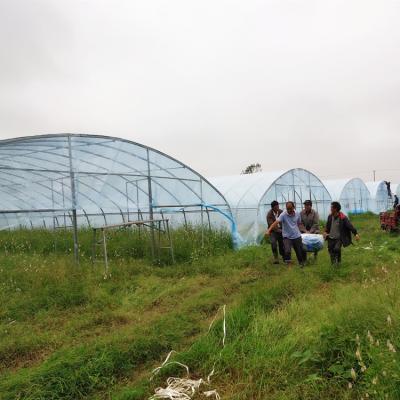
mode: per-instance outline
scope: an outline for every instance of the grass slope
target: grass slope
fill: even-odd
[[[362,243],[344,250],[344,264],[337,270],[330,266],[326,250],[320,254],[317,264],[308,266],[304,270],[273,266],[270,262],[270,249],[265,246],[232,251],[224,233],[207,235],[205,249],[198,251],[199,231],[177,232],[174,239],[179,261],[176,265],[153,266],[146,259],[146,251],[130,252],[126,234],[122,232],[116,234],[111,260],[112,277],[104,281],[100,266],[93,267],[88,259],[90,241],[83,232],[82,265],[78,268],[71,264],[68,245],[54,247],[52,239],[47,232],[37,232],[33,238],[26,232],[14,233],[12,242],[6,232],[0,238],[0,270],[2,278],[0,285],[0,399],[146,399],[170,374],[183,375],[183,370],[173,366],[164,369],[154,382],[149,382],[149,371],[160,364],[171,348],[180,352],[173,358],[187,364],[195,377],[207,375],[215,363],[216,369],[213,385],[225,399],[400,399],[400,361],[396,350],[400,349],[399,325],[400,321],[400,279],[398,270],[400,238],[380,231],[377,216],[358,216],[353,218],[362,235]],[[207,334],[208,325],[221,304],[227,304],[227,344],[221,353],[221,321]]]

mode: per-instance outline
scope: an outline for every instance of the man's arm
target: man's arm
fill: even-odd
[[[266,232],[267,235],[270,235],[272,231],[276,229],[277,228],[279,223],[281,223],[284,217],[284,212],[282,212],[278,217],[274,223],[270,226]]]
[[[298,227],[301,233],[305,233],[306,231],[305,225],[303,224],[302,220],[301,213],[298,213],[298,217],[297,222]]]
[[[326,239],[330,232],[331,224],[331,216],[328,216],[328,217],[325,227],[323,234],[324,239]]]
[[[268,234],[266,235],[270,235],[271,234],[273,230],[277,228],[279,223],[279,220],[276,220],[276,221],[272,223],[272,224],[268,229],[266,233]]]
[[[348,229],[352,232],[355,237],[356,240],[359,240],[360,238],[360,237],[357,230],[350,221],[349,218],[346,217],[345,220],[345,224],[347,229]]]

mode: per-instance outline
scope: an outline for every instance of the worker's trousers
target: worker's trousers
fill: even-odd
[[[284,238],[284,243],[285,257],[284,255],[285,262],[290,262],[291,260],[291,250],[293,246],[293,248],[296,254],[297,259],[300,265],[303,265],[305,262],[305,253],[303,247],[302,238],[301,237],[294,239]]]
[[[275,259],[278,259],[278,251],[279,249],[279,254],[283,259],[284,257],[284,250],[283,237],[281,232],[272,231],[270,237],[271,248]]]
[[[330,256],[332,265],[333,264],[339,264],[341,261],[341,253],[342,243],[341,239],[333,239],[328,237],[328,249]]]

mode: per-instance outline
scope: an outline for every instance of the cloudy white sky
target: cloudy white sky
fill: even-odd
[[[370,179],[375,168],[378,177],[400,182],[400,1],[265,0],[261,1],[183,0],[89,0],[0,0],[0,138],[47,133],[72,132],[103,134],[127,138],[159,149],[183,161],[207,176],[239,173],[248,164],[259,161],[265,170],[304,167],[326,177],[359,176]]]

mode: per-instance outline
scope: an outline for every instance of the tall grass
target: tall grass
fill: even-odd
[[[228,335],[226,347],[221,352],[221,325],[217,326],[210,334],[197,341],[189,350],[178,355],[175,359],[190,366],[194,376],[206,376],[215,367],[217,372],[212,386],[221,387],[226,399],[358,399],[362,398],[397,399],[400,395],[400,367],[397,352],[400,346],[399,323],[400,309],[398,300],[394,305],[387,301],[388,295],[399,299],[398,272],[390,272],[390,282],[379,281],[361,290],[358,284],[343,285],[339,284],[321,293],[317,280],[306,281],[299,274],[289,280],[283,280],[270,289],[258,288],[227,316]],[[182,371],[174,366],[164,370],[155,385],[147,385],[147,394],[157,385],[162,384],[168,376],[182,375]],[[130,392],[127,388],[121,395],[121,399]]]
[[[28,255],[35,254],[46,256],[52,254],[67,255],[73,253],[73,242],[71,230],[21,229],[9,231],[0,231],[0,249],[5,255],[20,254]],[[230,233],[222,229],[211,230],[206,227],[188,225],[186,228],[171,229],[171,239],[176,261],[181,262],[190,262],[197,261],[200,257],[222,254],[232,248]],[[109,259],[130,258],[152,260],[150,229],[146,228],[119,228],[107,231],[107,251]],[[80,229],[78,233],[80,258],[89,259],[93,256],[93,245],[94,241],[93,230],[89,229]],[[156,249],[156,259],[160,258],[160,263],[170,263],[171,259],[168,249],[158,249],[170,245],[166,234],[155,231]],[[101,232],[97,233],[96,257],[101,258],[103,253]]]
[[[169,375],[181,376],[182,370],[174,366],[165,368],[153,382],[149,382],[149,372],[162,361],[172,348],[180,352],[173,358],[189,365],[193,377],[206,376],[215,367],[213,383],[224,399],[400,399],[399,335],[400,311],[399,237],[381,232],[375,216],[354,216],[353,221],[360,230],[362,242],[344,250],[342,267],[331,268],[327,252],[321,252],[317,264],[302,269],[273,266],[269,261],[271,254],[268,247],[249,247],[236,252],[231,251],[228,238],[221,233],[207,237],[202,252],[196,253],[202,232],[173,232],[179,261],[171,267],[152,265],[146,257],[130,253],[131,238],[123,237],[127,233],[117,232],[110,245],[113,273],[110,279],[104,280],[85,252],[80,268],[74,267],[67,247],[56,250],[50,246],[49,232],[38,232],[42,239],[31,238],[28,250],[23,247],[25,232],[20,232],[13,245],[1,253],[0,316],[0,399],[146,399]],[[221,347],[222,327],[219,320],[207,334],[209,324],[221,304],[228,304],[226,347]],[[87,242],[82,241],[81,253],[90,245],[89,231]],[[0,249],[5,244],[1,235]],[[86,232],[79,232],[84,240]]]

